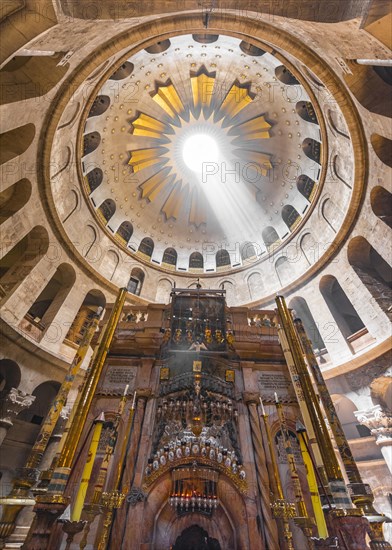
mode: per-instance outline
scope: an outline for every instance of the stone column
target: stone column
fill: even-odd
[[[0,446],[1,446],[6,436],[8,431],[13,425],[13,421],[19,413],[31,406],[35,399],[35,397],[15,388],[11,388],[10,392],[4,399],[1,405],[0,430]]]
[[[257,476],[257,480],[261,501],[261,507],[264,521],[263,526],[265,536],[266,548],[271,549],[280,547],[279,542],[277,524],[272,514],[271,507],[271,498],[272,494],[267,467],[266,456],[264,448],[262,435],[259,416],[258,412],[259,394],[246,392],[243,395],[244,401],[248,406],[253,446],[254,450]]]
[[[370,430],[372,435],[375,437],[377,445],[379,445],[384,458],[389,469],[392,474],[392,414],[388,411],[384,410],[381,405],[378,404],[371,408],[366,410],[355,411],[354,414],[359,422],[364,425]]]

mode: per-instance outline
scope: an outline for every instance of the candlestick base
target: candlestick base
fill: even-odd
[[[70,547],[76,534],[81,532],[86,524],[87,522],[83,520],[81,521],[73,521],[65,520],[63,523],[63,531],[68,535],[66,541],[66,545],[65,550],[69,550]]]

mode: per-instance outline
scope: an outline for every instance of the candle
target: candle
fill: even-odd
[[[128,383],[125,387],[123,396],[126,396],[129,388],[129,384]]]
[[[259,397],[261,409],[262,411],[262,415],[265,416],[265,412],[263,404],[262,399],[263,398]]]
[[[274,392],[275,401],[278,405],[279,402],[279,399],[277,394],[278,393]]]
[[[131,408],[134,409],[135,409],[136,397],[136,390],[134,393],[133,400]]]

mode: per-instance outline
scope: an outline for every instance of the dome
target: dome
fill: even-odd
[[[109,310],[120,288],[127,288],[125,322],[142,352],[143,388],[158,387],[159,359],[152,366],[148,352],[164,333],[138,340],[140,327],[148,328],[164,310],[163,325],[173,289],[204,289],[225,296],[227,310],[236,309],[240,321],[229,333],[257,334],[260,355],[269,344],[267,330],[273,321],[276,294],[283,295],[295,317],[301,317],[364,481],[373,487],[378,510],[389,513],[391,382],[390,370],[391,296],[391,67],[390,8],[376,2],[317,2],[297,1],[218,4],[214,2],[91,3],[50,0],[27,6],[20,2],[5,8],[2,62],[1,203],[0,314],[4,344],[0,359],[0,399],[9,404],[16,394],[27,410],[3,419],[0,442],[4,447],[3,482],[8,485],[22,462],[96,311]],[[253,390],[246,369],[266,370],[266,383],[274,383],[275,361],[249,361],[241,365],[241,392]],[[113,359],[119,372],[129,364],[121,353]],[[93,353],[89,348],[83,370]],[[74,386],[70,404],[79,391]],[[152,416],[150,400],[146,412]]]

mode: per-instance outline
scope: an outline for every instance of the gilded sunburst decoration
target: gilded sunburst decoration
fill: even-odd
[[[87,116],[83,137],[82,170],[90,204],[107,233],[130,253],[157,267],[185,272],[193,269],[200,274],[239,268],[244,266],[243,245],[249,243],[253,262],[284,244],[308,217],[315,197],[319,193],[322,156],[320,128],[315,111],[303,86],[274,55],[257,48],[242,47],[239,39],[221,35],[205,41],[204,37],[184,35],[171,38],[151,49],[141,50],[122,63],[101,87]],[[223,249],[230,250],[230,262],[226,254],[216,261],[216,252]]]
[[[182,101],[174,85],[170,80],[163,84],[158,84],[151,97],[165,113],[161,120],[140,111],[132,122],[132,133],[140,138],[140,148],[131,151],[129,163],[135,174],[149,167],[155,166],[155,172],[139,186],[142,198],[150,201],[161,200],[160,209],[166,220],[177,219],[180,211],[187,212],[189,223],[197,227],[207,222],[204,192],[200,188],[200,178],[206,180],[215,169],[213,163],[223,162],[224,157],[229,158],[232,165],[227,171],[234,170],[236,162],[240,173],[240,163],[253,164],[253,169],[257,167],[262,177],[268,177],[268,171],[272,168],[271,155],[262,152],[262,140],[270,138],[271,125],[263,114],[249,118],[240,117],[241,113],[254,99],[255,95],[250,93],[250,85],[233,82],[224,95],[218,94],[215,88],[215,73],[208,73],[204,66],[196,73],[190,73],[191,100],[187,105]],[[219,149],[225,153],[220,159],[205,159],[205,171],[196,175],[189,170],[184,162],[182,152],[186,139],[195,134],[210,135],[217,142]],[[153,139],[154,143],[148,147],[142,147],[147,138]],[[249,180],[255,195],[261,188]]]

